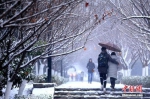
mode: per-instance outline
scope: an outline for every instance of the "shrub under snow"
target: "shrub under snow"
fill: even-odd
[[[52,99],[51,95],[42,94],[40,95],[29,95],[27,96],[23,95],[21,96],[15,95],[15,99]]]
[[[122,83],[128,85],[134,85],[134,86],[138,85],[142,85],[143,87],[150,88],[150,76],[127,76],[122,78]]]

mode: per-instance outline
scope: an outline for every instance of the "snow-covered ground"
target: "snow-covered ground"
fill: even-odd
[[[32,94],[34,95],[38,95],[42,94],[42,95],[46,94],[47,95],[51,95],[53,97],[54,92],[54,88],[34,88]]]
[[[68,82],[65,84],[61,84],[63,85],[58,86],[58,88],[100,88],[101,86],[102,85],[98,82],[92,82],[92,84],[90,84],[87,82]],[[116,84],[115,87],[118,88],[122,88],[125,86],[122,84]],[[106,88],[110,88],[110,83],[107,83]]]
[[[98,82],[92,82],[92,84],[90,84],[84,81],[85,82],[68,82],[59,86],[56,87],[59,88],[100,88],[100,83]],[[44,95],[44,94],[48,95],[52,95],[53,97],[54,92],[54,88],[34,88],[32,92],[32,93],[34,96],[39,95]],[[23,93],[23,95],[29,95],[30,92],[29,91],[33,88],[33,84],[31,83],[27,83],[25,89]],[[12,98],[16,95],[14,94],[18,94],[18,92],[19,88],[15,88],[12,90],[11,91],[10,99],[14,99]],[[125,86],[122,84],[116,84],[116,88],[122,88]],[[106,87],[109,88],[110,88],[110,84],[108,82]],[[5,90],[6,89],[3,89],[3,93]],[[2,99],[1,97],[0,99]]]
[[[51,88],[34,88],[32,92],[32,95],[33,97],[41,95],[52,95],[52,98],[54,93],[54,88],[53,87]],[[29,95],[31,90],[32,90],[33,86],[33,84],[31,83],[27,83],[23,92],[23,95],[28,96]],[[10,95],[10,99],[14,99],[15,94],[18,94],[19,88],[13,88],[11,91]],[[1,90],[4,92],[5,92],[5,89]],[[0,99],[3,99],[1,96]],[[35,98],[34,97],[34,99],[35,99]]]
[[[33,88],[33,84],[31,83],[27,83],[24,91],[23,90],[23,95],[28,95],[30,90]],[[12,98],[16,95],[14,94],[18,94],[19,88],[13,88],[10,93],[10,99],[14,99]],[[5,92],[5,89],[1,90],[4,92]],[[0,97],[0,99],[1,99],[1,98]]]

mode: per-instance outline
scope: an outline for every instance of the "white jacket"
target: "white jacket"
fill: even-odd
[[[117,79],[117,71],[121,70],[122,66],[121,65],[117,65],[111,62],[108,62],[108,67],[109,65],[108,72],[108,77],[113,77]],[[120,58],[115,55],[110,56],[113,58],[111,59],[114,59],[118,62],[120,63]]]

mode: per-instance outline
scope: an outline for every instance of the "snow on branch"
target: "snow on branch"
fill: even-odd
[[[74,50],[69,51],[64,53],[57,54],[49,55],[41,58],[55,57],[58,56],[66,55],[77,51],[84,48],[84,46],[77,48]]]
[[[40,55],[39,55],[35,57],[31,59],[31,60],[24,64],[20,66],[20,69],[27,67],[28,65],[34,62],[42,56]]]
[[[0,19],[4,16],[14,7],[18,4],[20,0],[17,0],[17,1],[4,12],[2,12],[4,13],[0,15]]]
[[[44,10],[39,12],[29,16],[22,18],[17,19],[14,21],[9,22],[12,23],[25,20],[36,16],[46,12],[50,9],[46,9]]]
[[[36,23],[32,23],[22,24],[13,24],[5,25],[5,27],[22,27],[31,26],[35,26],[36,25],[37,26],[42,24],[45,20],[44,18],[43,20],[35,22]]]
[[[35,47],[31,49],[27,50],[28,51],[32,51],[36,49],[44,47],[55,44],[62,41],[72,38],[76,37],[83,34],[84,33],[91,29],[95,27],[95,25],[94,25],[90,27],[87,29],[86,29],[79,33],[74,35],[69,36],[65,38],[60,38],[60,39],[53,42],[48,43],[43,45],[41,45],[37,47]]]
[[[73,4],[75,1],[76,3],[76,0],[70,0],[69,2],[63,3],[59,5],[52,7],[51,8],[51,9],[55,9],[63,6]],[[83,1],[83,0],[78,1],[80,0],[77,1],[79,3]]]
[[[16,14],[11,18],[4,22],[0,24],[1,27],[3,27],[8,23],[17,17],[22,13],[28,9],[32,4],[34,2],[28,2],[28,5],[22,9],[19,13]]]
[[[14,54],[16,53],[13,54],[9,60],[10,61],[8,61],[3,65],[3,69],[4,68],[10,64],[14,58],[20,54],[21,54],[31,47],[32,45],[33,47],[33,44],[37,41],[35,40],[27,46],[25,46],[27,47],[21,50],[17,52],[19,53]]]
[[[123,18],[123,20],[125,20],[135,18],[145,18],[150,19],[150,16],[129,16],[131,17]]]

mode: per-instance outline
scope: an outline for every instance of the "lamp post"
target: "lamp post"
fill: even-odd
[[[51,82],[52,71],[51,73],[52,65],[52,58],[50,57],[48,57],[48,71],[47,82],[51,83],[49,82]]]

